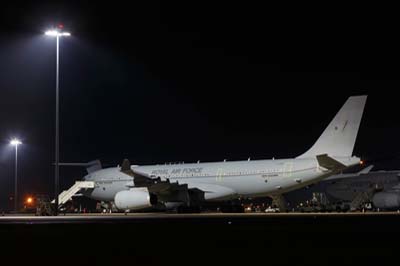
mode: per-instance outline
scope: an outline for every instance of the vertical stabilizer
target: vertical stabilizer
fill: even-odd
[[[348,99],[322,134],[315,144],[306,152],[298,157],[296,158],[311,158],[323,154],[333,157],[351,157],[355,143],[364,108],[366,102],[367,96],[353,96],[348,98]]]

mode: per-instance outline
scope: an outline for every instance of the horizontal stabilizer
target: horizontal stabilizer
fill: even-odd
[[[93,160],[95,161],[88,162],[86,168],[86,169],[89,174],[102,169],[102,166],[100,160]]]
[[[62,166],[72,166],[85,167],[87,171],[89,174],[102,169],[102,166],[100,160],[96,160],[85,163],[64,163],[62,162],[57,165]]]
[[[326,154],[321,154],[323,155],[318,155],[316,156],[319,166],[320,166],[332,171],[339,171],[344,169],[348,167],[347,166],[336,160],[330,157]]]

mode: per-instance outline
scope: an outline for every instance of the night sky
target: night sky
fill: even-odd
[[[280,158],[295,157],[310,147],[349,96],[363,94],[369,95],[354,154],[376,163],[380,169],[399,168],[400,137],[399,104],[399,63],[398,18],[379,10],[364,12],[358,8],[301,6],[279,7],[270,5],[232,4],[178,3],[141,1],[125,4],[112,1],[105,3],[84,1],[74,4],[54,1],[35,3],[13,1],[13,4],[2,4],[0,11],[0,208],[6,206],[14,184],[14,150],[7,142],[16,135],[25,143],[19,149],[20,193],[53,193],[55,96],[55,39],[42,35],[49,27],[61,23],[73,36],[60,41],[60,161],[65,162],[85,162],[99,158],[105,166],[115,166],[125,157],[135,164],[205,161]],[[65,188],[84,175],[84,169],[61,169],[61,188]]]

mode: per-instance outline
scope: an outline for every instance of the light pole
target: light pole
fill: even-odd
[[[60,24],[59,29],[55,29],[51,30],[45,32],[45,35],[49,36],[56,37],[56,106],[55,129],[55,215],[58,215],[58,206],[59,201],[58,197],[59,183],[59,41],[60,37],[68,36],[72,35],[68,32],[63,32],[62,30],[63,26]]]
[[[14,139],[10,141],[10,145],[16,146],[15,147],[15,172],[14,191],[14,211],[17,212],[18,210],[18,188],[17,190],[18,184],[18,167],[17,169],[18,163],[18,145],[22,144],[22,142],[17,139]]]

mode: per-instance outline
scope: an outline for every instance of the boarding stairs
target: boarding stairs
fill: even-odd
[[[77,193],[82,189],[91,189],[95,187],[95,185],[93,181],[76,181],[74,185],[67,190],[63,191],[58,197],[58,202],[59,206],[63,205],[68,201]],[[55,200],[53,200],[52,203],[55,203]]]
[[[352,201],[350,205],[350,211],[355,211],[357,210],[362,209],[362,205],[368,202],[370,202],[374,194],[378,191],[382,190],[382,187],[377,184],[374,185],[369,187],[366,191],[362,191],[358,193]]]

